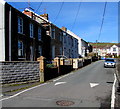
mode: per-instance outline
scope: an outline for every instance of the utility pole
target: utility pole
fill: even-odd
[[[46,8],[44,8],[44,14],[46,14]]]
[[[28,9],[30,9],[30,0],[28,0]]]
[[[98,43],[96,39],[96,56],[98,56],[98,51],[97,48],[98,50],[97,43]]]
[[[30,0],[28,0],[28,9],[30,9],[34,11],[34,10],[30,5]]]

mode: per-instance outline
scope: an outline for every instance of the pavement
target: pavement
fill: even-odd
[[[24,83],[12,84],[6,84],[2,85],[1,89],[2,87],[2,92],[1,90],[2,94],[2,97],[12,96],[13,95],[28,88],[31,88],[32,87],[40,84],[40,82],[32,82],[28,83]]]
[[[120,58],[118,59],[117,60],[117,65],[116,70],[117,68],[117,78],[116,91],[116,108],[114,109],[120,109]]]
[[[110,108],[111,99],[111,95],[113,83],[114,81],[114,77],[113,72],[114,74],[115,70],[114,68],[104,68],[104,64],[103,61],[97,61],[87,66],[63,76],[45,84],[41,85],[38,86],[30,90],[25,91],[14,96],[3,99],[2,100],[3,107],[65,107],[63,106],[72,107],[99,107],[97,108],[105,107]]]

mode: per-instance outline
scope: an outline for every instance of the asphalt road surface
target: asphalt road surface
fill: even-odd
[[[46,83],[29,90],[6,99],[2,100],[2,107],[65,107],[98,107],[96,108],[105,107],[110,107],[111,99],[112,88],[114,80],[114,75],[115,69],[113,68],[104,68],[103,65],[103,61],[98,61],[71,73],[64,76],[56,79],[52,81]]]

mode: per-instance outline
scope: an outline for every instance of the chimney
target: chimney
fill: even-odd
[[[66,27],[62,27],[61,29],[66,32],[67,30],[67,28]]]
[[[33,12],[32,12],[28,9],[26,8],[23,12],[24,14],[30,16],[28,17],[33,17]]]
[[[47,20],[48,20],[48,14],[41,14],[43,15],[39,15],[41,16]]]

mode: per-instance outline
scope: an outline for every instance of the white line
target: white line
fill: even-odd
[[[115,87],[116,81],[117,79],[115,73],[114,76],[115,78],[112,89],[111,102],[111,109],[114,109],[115,101]]]
[[[99,83],[90,83],[90,87],[92,88],[99,85]]]
[[[17,96],[25,92],[33,89],[47,84],[49,83],[43,83],[45,84],[41,84],[37,86],[33,87],[30,88],[22,91],[12,96],[6,98],[0,99],[0,101],[6,100]],[[74,73],[70,73],[68,74],[67,74],[55,80],[53,80],[54,82],[59,80],[63,78],[72,74]]]
[[[49,83],[43,83],[45,84],[41,84],[37,86],[33,87],[30,88],[22,91],[12,96],[5,98],[1,99],[0,101],[6,100],[17,96],[25,92],[33,89],[47,84]]]
[[[74,73],[70,73],[68,74],[67,74],[54,80],[53,81],[55,82],[59,80],[72,74]]]
[[[56,84],[55,82],[55,86],[58,85],[67,83],[65,82],[57,82]]]

